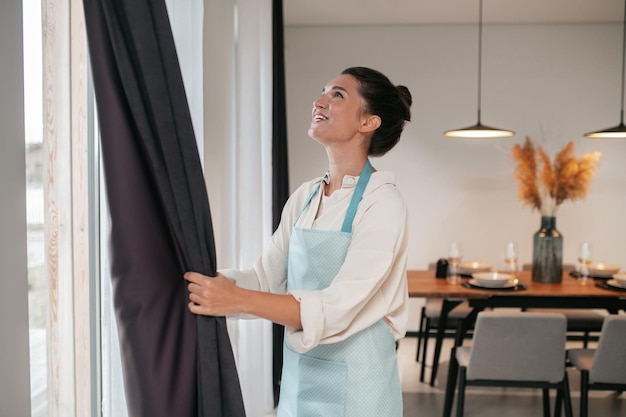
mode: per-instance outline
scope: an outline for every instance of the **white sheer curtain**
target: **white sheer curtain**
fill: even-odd
[[[182,74],[195,133],[201,155],[203,151],[203,143],[202,139],[204,127],[203,120],[203,64],[202,53],[203,11],[204,7],[202,1],[192,0],[165,0]]]
[[[272,230],[271,191],[271,170],[272,48],[271,44],[272,0],[208,0],[204,2],[205,12],[204,57],[204,84],[205,170],[215,232],[219,267],[249,268],[261,252],[264,243],[270,238]],[[247,413],[248,417],[263,416],[273,408],[272,385],[272,346],[271,323],[261,320],[242,320],[229,323]]]

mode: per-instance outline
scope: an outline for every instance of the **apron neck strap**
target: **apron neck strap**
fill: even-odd
[[[304,212],[306,208],[310,203],[315,195],[319,192],[321,185],[322,184],[318,184],[317,186],[309,196],[303,206],[300,212],[296,218],[293,224],[294,227]]]
[[[359,203],[362,198],[365,189],[372,174],[373,168],[369,160],[367,160],[365,165],[363,168],[351,199],[341,230],[342,232],[351,233],[352,229],[352,225],[357,209]],[[320,190],[320,184],[319,184],[309,196],[306,201],[296,219],[294,225],[296,224],[306,208],[310,203],[313,198]]]
[[[341,231],[347,233],[352,233],[352,226],[359,202],[362,198],[363,194],[371,176],[373,168],[368,158],[363,168],[358,181],[345,217],[344,220]]]

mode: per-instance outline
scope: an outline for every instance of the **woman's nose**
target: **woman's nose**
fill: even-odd
[[[313,105],[314,108],[322,108],[326,106],[326,102],[324,96],[320,96],[314,100]]]

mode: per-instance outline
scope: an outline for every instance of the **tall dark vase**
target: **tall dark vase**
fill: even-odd
[[[541,229],[534,234],[533,243],[532,281],[547,283],[558,283],[562,281],[562,271],[563,237],[560,232],[556,229],[556,217],[542,216],[541,221]]]

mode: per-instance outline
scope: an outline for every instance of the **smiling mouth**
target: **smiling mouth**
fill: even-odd
[[[317,122],[320,121],[328,120],[328,118],[327,117],[320,114],[315,114],[313,118],[313,121]]]

